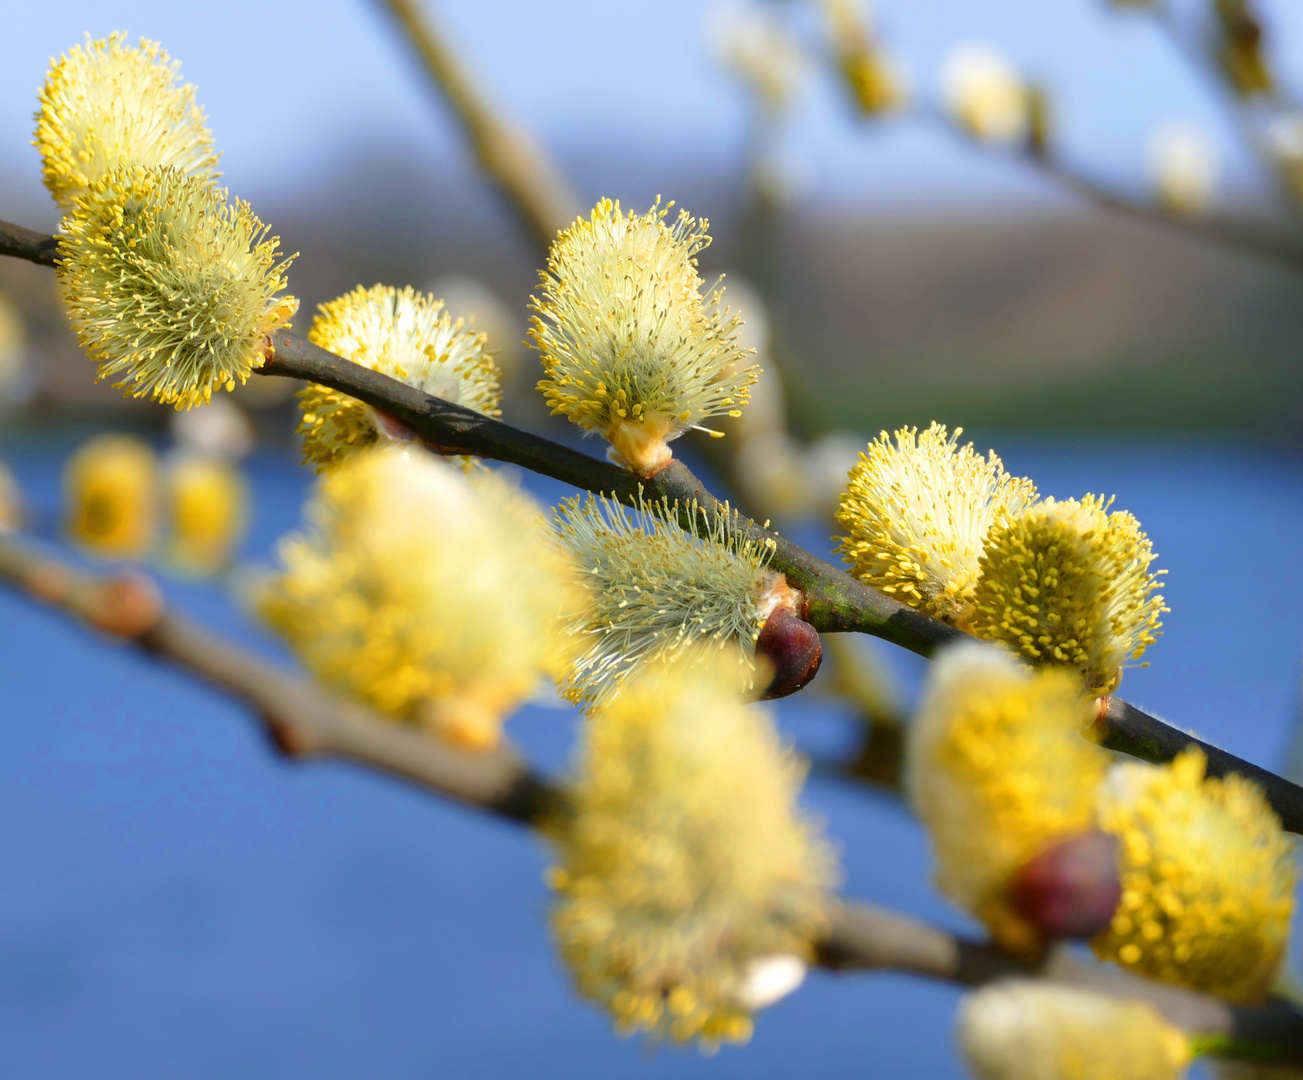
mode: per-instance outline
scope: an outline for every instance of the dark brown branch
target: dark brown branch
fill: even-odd
[[[0,579],[80,622],[178,666],[250,707],[281,754],[296,759],[334,757],[381,770],[460,804],[529,826],[564,811],[565,793],[533,772],[510,748],[480,754],[456,750],[419,733],[381,720],[360,707],[345,704],[167,609],[153,582],[133,573],[101,576],[83,572],[10,534],[0,533]],[[1254,1009],[1234,1009],[1215,999],[1051,953],[1045,964],[1029,965],[988,945],[971,942],[914,918],[863,902],[836,902],[816,959],[822,966],[841,971],[892,970],[970,986],[1009,976],[1041,977],[1150,1001],[1174,1023],[1197,1034],[1236,1038],[1272,1049],[1280,1061],[1303,1062],[1303,1016],[1280,1001]]]
[[[58,237],[33,231],[21,226],[0,220],[0,254],[16,257],[42,265],[51,267],[55,265],[59,242]]]
[[[640,480],[620,468],[428,395],[391,378],[334,356],[286,332],[273,335],[274,356],[261,371],[320,382],[400,418],[439,452],[470,454],[513,463],[586,490],[603,493],[633,506],[641,495],[649,501],[665,498],[684,506],[694,501],[712,517],[723,509],[684,464],[676,459],[650,479]],[[748,536],[774,543],[773,565],[806,595],[808,620],[822,632],[855,631],[872,634],[927,656],[943,645],[966,637],[960,631],[886,597],[767,529],[739,515],[738,525]],[[1209,774],[1242,773],[1260,783],[1286,829],[1303,833],[1303,788],[1207,744],[1113,697],[1101,709],[1099,723],[1108,747],[1150,760],[1168,760],[1191,743],[1202,746],[1209,757]],[[694,525],[692,517],[683,517],[684,525]]]
[[[1254,782],[1267,792],[1270,803],[1287,831],[1303,834],[1303,788],[1283,781],[1274,774],[1161,721],[1119,698],[1107,697],[1100,700],[1100,710],[1097,724],[1103,733],[1102,743],[1107,748],[1155,763],[1167,762],[1192,745],[1201,749],[1207,758],[1207,775],[1221,777],[1234,773]]]
[[[305,379],[346,393],[401,420],[439,453],[466,454],[512,463],[588,491],[603,493],[629,505],[666,499],[683,507],[696,502],[711,523],[724,508],[677,458],[649,479],[640,479],[613,465],[441,399],[318,348],[287,331],[277,331],[269,340],[269,357],[259,373]],[[773,545],[772,565],[805,594],[807,619],[821,632],[864,632],[925,655],[967,635],[877,592],[773,532],[740,515],[735,523],[748,536]],[[1155,733],[1163,732],[1163,753],[1174,753],[1197,740],[1114,698],[1097,721],[1113,748],[1142,757],[1151,756]],[[1290,831],[1303,830],[1303,788],[1210,746],[1210,760],[1220,772],[1241,772],[1262,784],[1267,798]],[[33,253],[44,249],[40,235],[0,223],[0,252],[44,262]],[[699,527],[698,517],[685,513],[680,520],[688,527]]]
[[[589,491],[605,494],[629,505],[666,499],[685,508],[695,502],[712,522],[724,508],[677,458],[651,478],[642,479],[609,463],[432,396],[392,378],[333,355],[284,330],[271,335],[272,354],[260,373],[310,380],[346,393],[403,421],[439,453],[473,455],[511,463]],[[747,536],[773,545],[772,565],[805,593],[809,607],[806,617],[820,631],[856,631],[870,633],[917,652],[928,654],[940,644],[963,637],[961,633],[866,586],[771,531],[739,515],[738,526]],[[685,525],[692,524],[690,512],[681,517]]]

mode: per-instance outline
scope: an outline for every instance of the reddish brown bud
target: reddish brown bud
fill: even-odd
[[[822,658],[822,645],[817,631],[787,608],[779,607],[766,620],[756,643],[756,655],[769,663],[774,671],[773,677],[763,696],[765,700],[785,697],[803,688],[817,674]]]
[[[1050,938],[1090,938],[1108,927],[1121,896],[1121,887],[1117,870],[1118,839],[1095,829],[1057,841],[1026,863],[1017,873],[1012,890],[1012,901],[1018,912]]]

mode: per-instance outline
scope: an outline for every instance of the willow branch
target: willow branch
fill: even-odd
[[[1283,222],[1277,226],[1209,213],[1182,215],[1169,213],[1153,202],[1136,198],[1066,162],[1049,148],[1039,150],[1029,145],[1011,148],[991,145],[975,137],[940,108],[923,106],[913,114],[940,127],[972,148],[995,158],[1016,160],[1032,168],[1061,188],[1099,207],[1137,220],[1146,222],[1298,272],[1303,272],[1303,238],[1295,228]]]
[[[469,141],[480,166],[519,217],[537,246],[545,253],[559,231],[571,224],[580,208],[578,197],[573,193],[557,167],[539,145],[500,116],[488,102],[457,55],[417,0],[378,0],[393,17],[419,59],[431,83],[454,112]]]
[[[640,479],[620,468],[435,397],[317,348],[287,331],[272,334],[273,356],[260,371],[314,381],[350,395],[403,421],[440,454],[467,454],[512,463],[585,490],[606,495],[632,506],[664,500],[680,508],[680,521],[688,528],[703,529],[703,517],[681,510],[694,505],[704,511],[704,523],[711,524],[730,508],[719,502],[678,458],[648,479]],[[863,632],[927,656],[945,644],[968,638],[964,633],[882,594],[752,520],[736,514],[731,527],[755,540],[772,545],[771,564],[805,595],[805,618],[821,632]],[[1166,761],[1189,745],[1199,746],[1207,756],[1209,776],[1239,773],[1258,781],[1287,831],[1303,833],[1303,788],[1175,728],[1116,698],[1103,699],[1096,723],[1109,748],[1151,761]]]
[[[309,380],[341,391],[404,422],[433,449],[442,454],[468,454],[514,464],[585,490],[606,495],[630,506],[667,502],[678,507],[684,527],[703,527],[690,507],[697,506],[712,526],[719,515],[729,513],[678,458],[649,478],[641,478],[612,464],[441,399],[318,348],[286,330],[271,334],[271,355],[259,373]],[[739,514],[734,518],[736,530],[772,549],[771,565],[806,595],[806,617],[819,631],[854,631],[873,634],[916,652],[929,654],[939,645],[965,637],[962,633],[863,584],[772,531]]]
[[[460,803],[523,822],[533,822],[556,806],[559,794],[529,770],[508,745],[492,753],[476,754],[441,744],[417,732],[377,720],[364,709],[330,698],[308,681],[296,678],[167,608],[155,584],[139,574],[124,573],[106,577],[87,574],[18,540],[11,534],[0,532],[0,579],[89,626],[179,666],[250,706],[273,744],[289,759],[339,758],[389,773]]]
[[[100,575],[84,572],[11,534],[0,533],[0,580],[83,624],[197,676],[251,709],[277,751],[292,759],[338,758],[391,774],[467,807],[531,827],[565,812],[565,791],[540,777],[508,746],[486,754],[460,751],[419,733],[381,720],[361,707],[344,703],[168,609],[154,583],[135,573]],[[1237,1010],[1220,1001],[1051,953],[1045,962],[1032,966],[987,944],[975,943],[906,915],[857,901],[836,901],[816,957],[820,966],[843,971],[891,970],[970,986],[1009,976],[1037,976],[1151,1002],[1173,1022],[1193,1033],[1245,1039],[1269,1047],[1276,1060],[1303,1062],[1303,1015],[1277,1002],[1260,1008]]]
[[[57,236],[40,233],[6,221],[0,221],[0,253],[50,267],[55,265],[59,241]]]
[[[343,392],[407,424],[432,449],[441,454],[467,454],[513,464],[591,492],[607,495],[631,506],[664,502],[677,509],[679,522],[691,529],[712,528],[721,514],[731,514],[731,528],[772,548],[771,566],[804,594],[804,617],[820,632],[860,632],[876,636],[923,655],[931,655],[938,647],[968,637],[963,632],[876,591],[777,534],[721,504],[678,458],[649,478],[639,478],[611,464],[436,397],[326,351],[282,329],[269,336],[267,361],[258,373],[304,379]],[[1303,834],[1303,788],[1183,732],[1116,698],[1104,699],[1096,723],[1108,747],[1148,760],[1167,760],[1189,745],[1199,746],[1208,757],[1210,776],[1240,773],[1257,780],[1286,830]],[[51,266],[54,260],[54,239],[0,223],[0,252]]]

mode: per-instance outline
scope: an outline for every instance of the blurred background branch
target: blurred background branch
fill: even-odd
[[[453,46],[446,41],[433,17],[419,0],[377,0],[395,22],[419,60],[427,78],[458,119],[483,173],[499,190],[537,248],[544,255],[558,231],[570,224],[581,209],[581,202],[541,144],[494,109]]]
[[[509,745],[487,752],[460,751],[424,734],[382,720],[358,706],[341,702],[167,608],[157,587],[138,573],[90,574],[14,535],[0,530],[0,581],[86,626],[171,663],[250,707],[279,753],[290,759],[337,758],[390,774],[464,806],[534,827],[565,811],[565,792],[534,773]],[[1255,1050],[1282,1062],[1303,1063],[1303,1015],[1282,1002],[1239,1010],[1219,1000],[1080,961],[1064,951],[1053,951],[1041,963],[1028,963],[986,944],[971,942],[921,920],[866,903],[845,900],[834,905],[818,959],[823,966],[842,971],[894,971],[973,986],[1001,978],[1032,975],[1153,1004],[1173,1023],[1196,1035],[1252,1038]]]

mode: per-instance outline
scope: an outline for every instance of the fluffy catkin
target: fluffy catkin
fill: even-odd
[[[214,574],[227,567],[244,535],[248,520],[248,491],[238,467],[219,457],[188,453],[175,458],[166,470],[163,483],[165,512],[168,526],[167,555],[173,566],[186,573],[202,576]]]
[[[611,444],[613,459],[643,476],[672,457],[667,443],[715,415],[738,415],[759,369],[741,367],[749,351],[736,341],[740,318],[722,306],[722,288],[703,296],[694,256],[709,243],[705,223],[682,212],[672,225],[664,220],[671,206],[654,205],[646,214],[622,213],[618,203],[602,199],[587,219],[581,218],[557,237],[541,279],[541,297],[531,301],[535,315],[529,337],[541,355],[546,377],[538,384],[553,412],[568,417],[586,431],[597,431]]]
[[[1145,975],[1247,1004],[1264,998],[1285,951],[1294,904],[1295,869],[1292,846],[1258,786],[1234,774],[1221,779],[1205,778],[1206,758],[1194,746],[1163,767],[1128,761],[1114,766],[1099,798],[1099,826],[1120,838],[1119,868],[1123,894],[1110,929],[1091,942],[1096,953]]]
[[[1180,1030],[1169,1023],[1148,1003],[1109,996],[1082,989],[1029,980],[1007,980],[971,992],[964,998],[959,1011],[958,1040],[966,1061],[977,1080],[1181,1080],[1192,1057],[1190,1041]]]
[[[65,530],[75,544],[90,553],[107,559],[141,559],[155,546],[158,522],[159,483],[156,457],[148,444],[132,436],[106,435],[89,439],[74,455],[64,470]]]
[[[242,200],[228,202],[224,192],[174,169],[120,169],[92,182],[65,220],[56,270],[70,319],[84,349],[100,365],[99,378],[114,378],[135,397],[148,397],[186,409],[208,401],[214,389],[233,389],[264,363],[266,335],[286,323],[299,306],[296,298],[280,296],[290,258],[278,259],[277,238],[265,239],[267,230]]]
[[[282,573],[262,588],[256,603],[262,615],[285,639],[319,680],[395,719],[420,724],[460,744],[478,748],[496,746],[504,717],[564,665],[559,622],[570,605],[571,576],[538,505],[495,473],[483,472],[468,478],[423,451],[391,448],[360,452],[324,476],[308,512],[309,529],[281,542]]]
[[[1001,512],[1016,512],[1035,500],[1037,490],[1030,480],[1009,476],[993,452],[984,459],[970,444],[957,445],[962,427],[948,434],[944,425],[933,423],[926,431],[902,427],[892,439],[884,430],[850,471],[847,490],[842,494],[836,520],[846,531],[838,547],[853,576],[911,606],[957,626],[971,616],[978,564],[989,528]]]
[[[924,696],[907,736],[905,781],[909,797],[932,840],[938,888],[959,905],[984,921],[1000,943],[1019,951],[1033,951],[1041,945],[1040,935],[1015,909],[1008,891],[1015,871],[1054,841],[1092,827],[1096,792],[1108,766],[1108,756],[1085,737],[1095,712],[1072,675],[1059,671],[1035,672],[990,645],[966,644],[948,648],[934,663]]]
[[[1160,574],[1149,569],[1155,557],[1149,540],[1132,514],[1122,511],[1108,512],[1112,502],[1089,494],[1081,501],[1048,499],[1015,512],[1000,514],[987,536],[974,595],[973,632],[983,638],[1005,642],[1034,664],[1063,664],[1077,669],[1089,693],[1106,694],[1117,688],[1125,661],[1140,659],[1159,634],[1162,614],[1168,610],[1157,592]]]
[[[369,289],[362,287],[320,306],[308,336],[318,346],[377,372],[382,372],[431,395],[492,417],[499,416],[500,389],[498,372],[492,357],[485,351],[486,337],[449,314],[442,300],[411,289],[377,285]],[[321,471],[339,463],[355,451],[374,445],[383,433],[371,408],[354,398],[321,385],[309,384],[299,393],[304,460]]]
[[[172,168],[206,183],[216,178],[218,159],[202,110],[195,104],[193,85],[177,85],[178,66],[159,45],[141,38],[139,49],[127,46],[125,32],[115,32],[106,39],[90,40],[52,62],[41,92],[34,143],[41,155],[43,181],[59,205],[67,210],[96,182],[121,167]]]
[[[550,878],[556,893],[552,914],[553,933],[579,992],[609,1009],[621,1030],[643,1029],[681,1041],[696,1038],[706,1045],[746,1039],[766,971],[810,960],[813,942],[826,924],[829,888],[834,882],[834,859],[817,828],[795,805],[805,767],[781,744],[767,710],[742,704],[736,662],[716,656],[713,661],[648,668],[583,725],[580,768],[570,790],[572,812],[551,830],[559,861]]]
[[[562,545],[572,554],[590,603],[578,611],[567,632],[575,644],[575,659],[563,682],[563,692],[571,700],[592,705],[612,698],[629,675],[650,662],[673,658],[711,645],[736,658],[750,673],[756,640],[768,615],[791,594],[783,576],[766,568],[772,549],[741,534],[727,508],[698,536],[678,523],[676,509],[667,504],[630,510],[607,499],[590,497],[564,500],[557,509],[556,526]],[[690,513],[706,516],[694,504]]]

